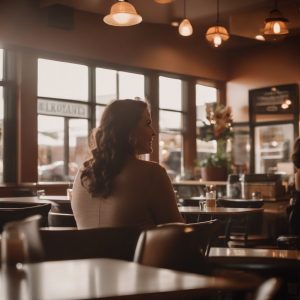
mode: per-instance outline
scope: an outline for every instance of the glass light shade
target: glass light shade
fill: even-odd
[[[285,35],[289,33],[287,25],[288,21],[288,19],[284,18],[279,10],[275,9],[270,12],[270,17],[266,18],[265,20],[264,35],[267,36],[281,35]]]
[[[137,14],[136,10],[133,5],[127,2],[121,0],[114,4],[112,6],[110,10],[110,14],[105,16],[103,20],[106,24],[114,26],[130,26],[138,24],[142,21],[142,17],[141,16]]]
[[[230,36],[229,36],[228,32],[225,27],[219,26],[213,26],[208,29],[206,33],[206,38],[210,44],[211,43],[214,47],[219,47],[222,43],[228,40]]]
[[[193,31],[192,25],[191,24],[189,20],[188,19],[184,19],[180,24],[179,27],[179,34],[183,36],[188,36],[192,35]]]

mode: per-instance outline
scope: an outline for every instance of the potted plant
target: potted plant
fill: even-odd
[[[197,161],[198,166],[200,166],[200,170],[202,179],[207,180],[214,180],[218,181],[227,180],[227,175],[231,168],[231,160],[230,156],[227,151],[227,141],[233,138],[231,108],[217,103],[207,103],[206,106],[206,115],[207,121],[202,121],[203,125],[197,128],[197,137],[204,141],[216,141],[216,152],[210,154],[204,159]]]

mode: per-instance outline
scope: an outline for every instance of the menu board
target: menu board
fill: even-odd
[[[298,108],[298,95],[299,93],[297,84],[291,84],[287,85],[274,86],[259,89],[249,90],[249,105],[252,109],[252,113],[257,114],[293,114]]]

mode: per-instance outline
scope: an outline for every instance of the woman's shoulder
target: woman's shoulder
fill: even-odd
[[[154,175],[157,175],[166,173],[165,168],[163,167],[158,163],[153,161],[137,160],[136,163],[138,168],[140,168],[146,170]]]

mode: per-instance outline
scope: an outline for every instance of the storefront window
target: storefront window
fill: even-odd
[[[178,79],[169,78],[161,76],[159,78],[159,131],[160,129],[159,138],[159,162],[166,168],[167,172],[171,179],[175,179],[176,177],[181,175],[183,166],[182,143],[182,81]]]
[[[88,148],[88,131],[89,107],[87,103],[88,99],[88,66],[49,60],[39,59],[38,62],[38,165],[38,177],[39,181],[73,181],[80,165],[86,157],[84,153]]]
[[[206,115],[206,104],[209,103],[217,102],[217,98],[218,92],[216,88],[198,84],[196,84],[196,124],[197,128],[201,127],[207,120]],[[197,146],[197,159],[200,160],[205,159],[209,153],[213,153],[216,152],[216,141],[209,141],[207,142],[197,138],[196,144]]]

